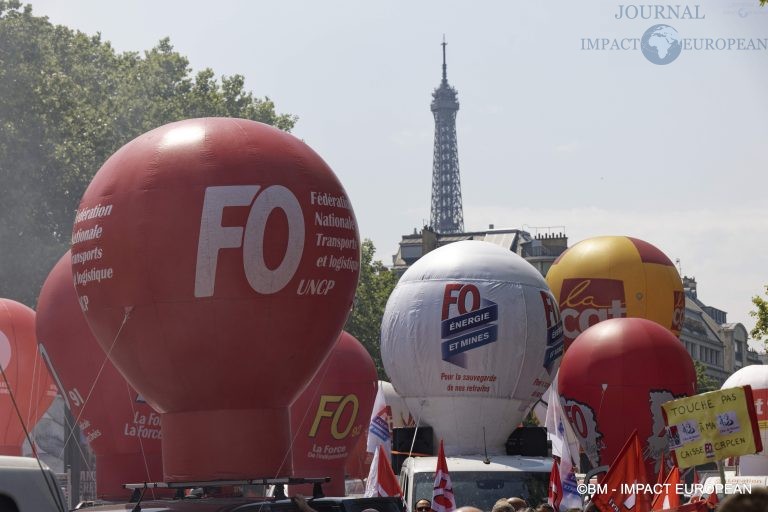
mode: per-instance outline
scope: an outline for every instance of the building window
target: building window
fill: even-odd
[[[693,343],[685,341],[686,349],[691,355],[693,359],[698,359],[698,355],[697,346]]]
[[[721,358],[722,356],[721,352],[707,347],[702,347],[698,350],[700,350],[700,360],[708,364],[716,366],[721,366],[722,362]]]

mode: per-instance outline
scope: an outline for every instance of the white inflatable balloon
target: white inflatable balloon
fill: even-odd
[[[428,253],[406,271],[388,300],[382,323],[381,349],[383,364],[397,393],[404,398],[411,413],[423,423],[432,426],[437,439],[443,438],[446,455],[481,453],[503,453],[506,440],[531,406],[546,390],[557,369],[563,351],[562,324],[557,304],[544,279],[532,265],[508,250],[487,242],[463,241],[447,245]]]
[[[757,455],[741,456],[739,462],[739,475],[752,476],[768,475],[768,428],[768,365],[751,365],[738,370],[726,380],[721,389],[751,385],[764,450]]]

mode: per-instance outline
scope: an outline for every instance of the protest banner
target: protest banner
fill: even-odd
[[[753,454],[762,450],[762,446],[751,386],[744,386],[710,392],[666,402],[662,407],[671,453],[677,466],[681,469],[700,464],[717,461],[733,456]]]

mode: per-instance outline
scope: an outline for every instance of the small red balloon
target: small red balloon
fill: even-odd
[[[0,382],[0,455],[21,456],[21,446],[25,438],[24,427],[30,432],[49,407],[56,395],[56,390],[46,367],[38,353],[35,335],[35,312],[23,304],[7,299],[0,299],[0,364],[4,375]],[[11,394],[15,400],[17,408],[14,406]]]
[[[164,473],[166,481],[202,481],[284,476],[291,474],[289,405],[303,389],[338,338],[352,304],[359,272],[359,237],[355,217],[343,187],[326,163],[302,141],[273,127],[243,119],[211,118],[181,121],[160,127],[136,138],[115,153],[96,174],[83,197],[75,219],[72,238],[72,273],[80,300],[88,305],[85,315],[94,334],[117,368],[162,416]]]
[[[162,481],[161,438],[160,415],[150,407],[126,381],[109,360],[91,332],[83,314],[72,280],[71,256],[68,251],[51,270],[40,292],[36,320],[38,340],[61,390],[66,402],[96,457],[96,487],[99,498],[107,500],[125,500],[130,494],[121,484],[129,483]]]
[[[664,402],[695,393],[696,377],[692,359],[678,338],[667,329],[653,321],[640,318],[619,318],[606,320],[591,326],[577,337],[564,356],[558,375],[558,389],[565,413],[592,465],[610,465],[632,432],[636,429],[642,445],[648,479],[658,472],[662,453],[669,452],[661,406]]]
[[[345,467],[355,446],[361,441],[364,447],[366,427],[369,423],[377,388],[377,372],[371,356],[358,340],[343,331],[335,346],[306,389],[291,406],[291,429],[294,436],[293,457],[294,475],[301,477],[331,477],[331,481],[323,486],[324,492],[332,496],[343,496],[345,492]],[[311,489],[300,488],[290,490],[311,494]]]

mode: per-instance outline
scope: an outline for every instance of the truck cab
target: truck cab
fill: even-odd
[[[537,505],[547,499],[550,472],[553,464],[553,459],[549,457],[534,457],[514,455],[498,455],[487,458],[483,455],[465,455],[446,458],[457,507],[469,505],[485,510],[491,510],[498,499],[517,496],[526,499],[530,505]],[[426,457],[408,457],[403,463],[400,475],[400,485],[405,498],[407,512],[412,512],[414,504],[421,498],[432,499],[437,458],[433,456]]]
[[[9,456],[0,456],[0,509],[4,512],[63,512],[67,509],[55,475],[47,465],[32,458]]]

